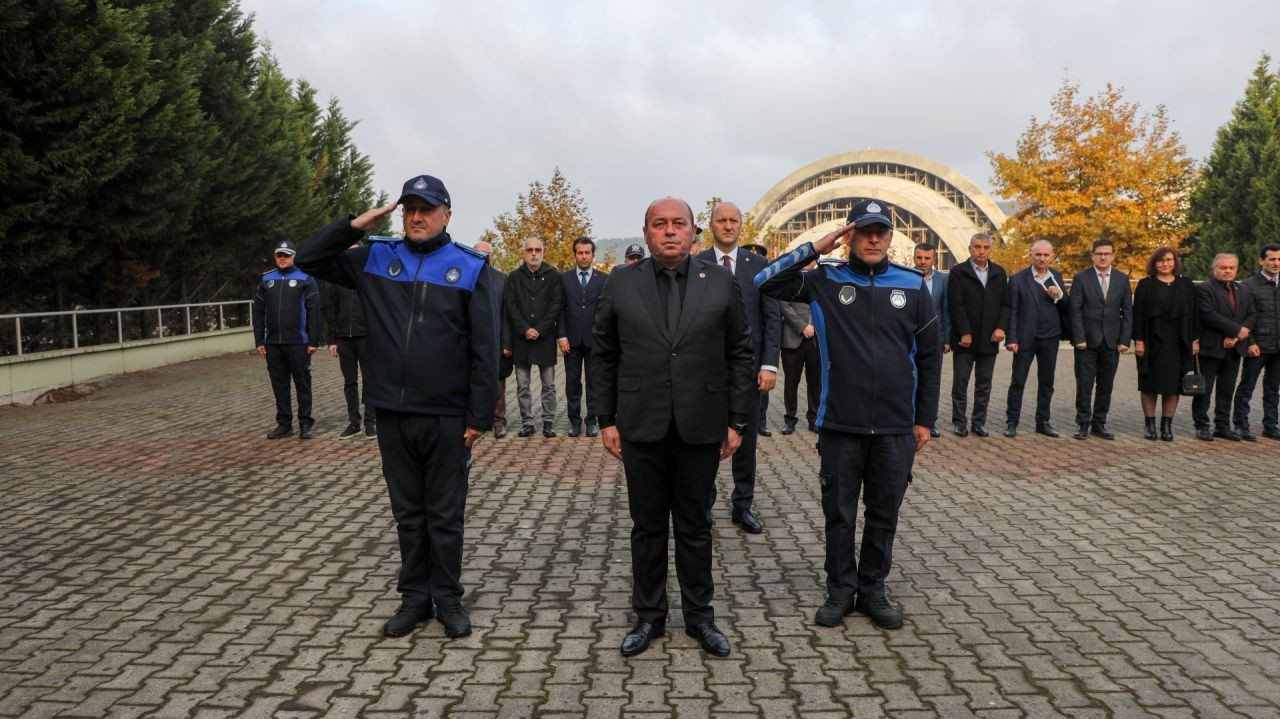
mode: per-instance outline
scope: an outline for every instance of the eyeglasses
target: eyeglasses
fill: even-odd
[[[530,253],[541,253],[544,251],[543,248],[525,248],[523,252]]]

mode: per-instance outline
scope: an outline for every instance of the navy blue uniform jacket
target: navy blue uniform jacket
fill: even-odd
[[[424,244],[409,241],[379,242],[348,250],[364,233],[351,229],[349,216],[336,219],[307,242],[297,253],[296,265],[320,278],[359,291],[366,319],[366,344],[365,403],[378,408],[420,414],[463,417],[467,427],[485,431],[491,427],[497,398],[499,342],[496,300],[485,254],[452,242],[446,232]]]
[[[283,271],[275,269],[263,274],[257,286],[252,307],[253,328],[256,346],[298,344],[317,346],[321,340],[321,319],[319,287],[316,281],[296,267],[291,267]]]
[[[934,306],[920,272],[885,261],[870,266],[858,260],[821,262],[814,271],[800,272],[816,255],[810,242],[776,260],[756,276],[755,283],[762,293],[780,300],[806,302],[810,305],[822,361],[822,391],[816,424],[823,428],[856,434],[885,435],[912,433],[914,426],[932,426],[936,421],[942,361],[941,346]]]

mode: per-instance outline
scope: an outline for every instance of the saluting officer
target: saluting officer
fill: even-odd
[[[449,637],[467,636],[472,626],[462,603],[463,529],[470,447],[492,425],[498,380],[498,315],[486,254],[452,241],[445,229],[451,216],[451,198],[441,180],[423,174],[407,181],[397,203],[335,220],[305,245],[297,264],[323,279],[358,291],[366,317],[367,366],[364,401],[376,409],[378,442],[393,514],[396,520],[401,558],[398,586],[403,604],[384,626],[385,636],[403,636],[436,615]],[[404,240],[349,247],[399,205],[403,206]]]
[[[267,435],[268,439],[277,439],[293,434],[290,380],[296,388],[300,439],[311,439],[313,434],[310,358],[320,340],[320,297],[317,281],[294,266],[295,247],[291,241],[282,240],[275,247],[275,269],[264,274],[258,284],[252,308],[255,343],[258,354],[265,358],[276,404],[276,427]]]
[[[941,369],[941,344],[933,302],[919,271],[890,263],[886,255],[893,234],[887,204],[871,198],[854,204],[845,227],[785,255],[755,276],[760,292],[780,300],[810,303],[822,357],[823,397],[818,412],[821,497],[825,517],[827,600],[814,616],[817,624],[835,627],[853,610],[868,615],[876,626],[893,630],[903,625],[903,616],[884,595],[900,506],[911,477],[914,456],[929,440],[936,417]],[[810,261],[833,250],[852,232],[852,251],[848,262],[822,262],[815,271],[801,272]],[[864,501],[864,525],[860,556],[855,558],[854,537],[859,491]]]

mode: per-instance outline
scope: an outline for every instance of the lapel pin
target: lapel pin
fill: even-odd
[[[705,278],[705,273],[701,272],[699,274],[699,278]]]

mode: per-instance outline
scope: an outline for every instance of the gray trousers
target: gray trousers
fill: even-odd
[[[517,396],[522,426],[531,428],[534,424],[532,414],[531,377],[531,366],[515,366],[514,371],[517,384]],[[556,410],[555,365],[538,366],[541,386],[541,397],[542,417],[543,423],[551,423],[555,421]]]

